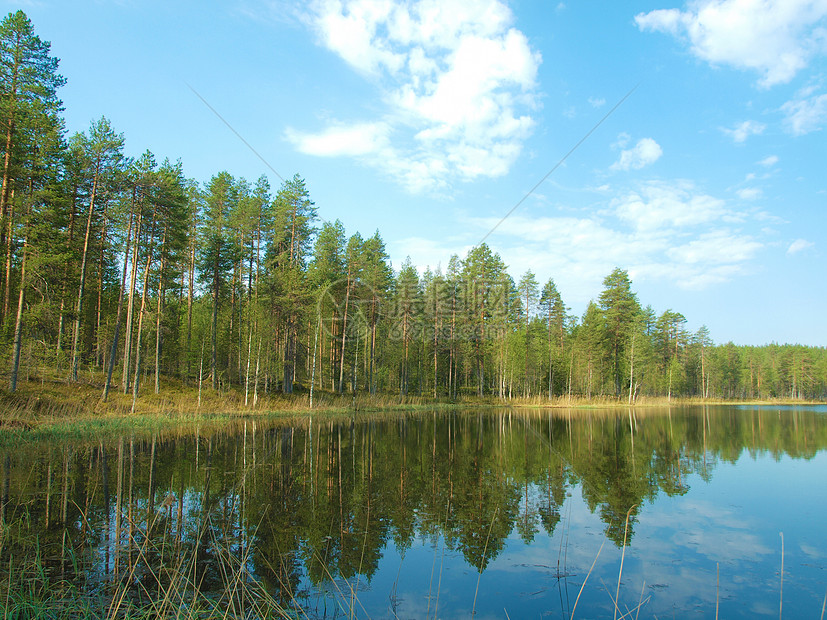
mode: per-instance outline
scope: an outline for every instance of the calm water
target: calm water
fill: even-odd
[[[108,594],[128,583],[129,597],[158,597],[157,581],[172,583],[183,573],[206,596],[226,598],[229,607],[254,604],[261,587],[286,608],[299,607],[310,617],[443,618],[475,616],[482,618],[613,617],[616,592],[619,614],[642,617],[714,617],[718,605],[720,617],[820,617],[827,588],[827,406],[810,407],[710,407],[600,411],[416,413],[300,421],[282,424],[240,423],[226,429],[65,445],[27,445],[3,454],[3,516],[7,532],[0,551],[0,573],[31,551],[33,539],[53,580],[69,579],[96,594]]]

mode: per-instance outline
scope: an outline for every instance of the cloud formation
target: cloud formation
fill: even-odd
[[[803,251],[810,248],[814,246],[814,243],[803,239],[797,239],[791,243],[787,250],[787,255],[793,255]]]
[[[662,156],[662,150],[659,144],[653,138],[643,138],[637,142],[633,148],[622,150],[620,157],[610,168],[613,170],[620,170],[624,171],[633,170],[638,170],[657,161]],[[626,135],[622,134],[619,143],[625,142]]]
[[[824,21],[827,16],[827,4],[822,0],[697,0],[688,4],[686,10],[662,9],[636,15],[635,20],[641,30],[664,32],[686,41],[695,56],[709,63],[728,65],[738,69],[760,73],[759,86],[766,88],[789,82],[800,71],[806,67],[814,56],[824,52]]]
[[[827,94],[815,94],[811,87],[798,93],[795,99],[787,102],[780,109],[784,113],[787,129],[794,135],[798,136],[822,129],[823,124],[827,121]]]
[[[744,143],[750,135],[760,135],[767,127],[762,123],[750,120],[739,123],[733,129],[721,128],[721,131],[726,135],[732,138],[735,143]]]
[[[308,19],[322,44],[375,84],[386,110],[381,120],[342,122],[314,133],[305,133],[292,128],[285,135],[300,151],[313,154],[355,156],[391,175],[412,192],[433,190],[450,184],[454,179],[467,180],[505,175],[514,163],[535,122],[528,112],[536,105],[534,91],[541,55],[532,50],[525,35],[512,26],[513,17],[507,6],[498,0],[417,0],[402,4],[387,0],[325,0],[314,4]]]
[[[633,276],[649,282],[667,282],[687,290],[699,290],[729,282],[751,270],[757,255],[767,247],[759,213],[736,211],[727,200],[708,194],[689,180],[643,182],[624,192],[600,209],[591,209],[578,215],[533,215],[516,213],[500,223],[500,218],[467,215],[457,222],[456,230],[467,231],[462,239],[448,242],[409,238],[394,248],[398,256],[410,255],[417,265],[446,265],[449,255],[460,247],[468,248],[499,223],[490,243],[497,248],[513,275],[530,268],[542,279],[552,276],[571,303],[584,303],[594,296],[606,274],[620,264]]]

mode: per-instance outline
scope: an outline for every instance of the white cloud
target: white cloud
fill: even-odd
[[[759,161],[758,164],[764,167],[771,167],[777,164],[779,160],[779,156],[771,155]]]
[[[592,107],[597,108],[603,107],[606,103],[605,98],[601,98],[589,97],[588,102]]]
[[[814,246],[814,243],[803,239],[798,239],[791,243],[787,250],[787,255],[793,255],[805,250]]]
[[[370,154],[387,148],[389,128],[386,123],[379,122],[350,125],[332,126],[317,134],[304,134],[291,128],[286,129],[285,136],[301,153],[320,156],[356,156]]]
[[[622,151],[619,159],[610,168],[613,170],[638,170],[657,161],[662,156],[662,150],[656,141],[651,138],[643,138],[637,142],[633,148]]]
[[[742,188],[737,191],[738,197],[742,200],[754,200],[762,196],[763,193],[761,189],[757,188]]]
[[[613,201],[612,206],[617,217],[639,230],[675,229],[700,225],[716,221],[727,221],[734,217],[726,208],[724,201],[697,191],[692,183],[683,181],[669,183],[659,182],[645,183],[637,192],[632,192]]]
[[[697,0],[688,4],[687,10],[663,9],[639,14],[634,18],[640,29],[663,32],[688,40],[692,53],[701,59],[713,64],[724,64],[740,69],[751,70],[760,73],[759,86],[766,87],[788,82],[811,61],[812,57],[824,51],[824,19],[827,14],[827,4],[822,0]]]
[[[781,107],[781,111],[786,115],[785,121],[790,132],[796,136],[820,130],[827,119],[827,94],[813,95],[808,88],[795,99],[787,102]]]
[[[501,223],[489,242],[501,255],[512,273],[522,273],[531,267],[542,281],[552,275],[569,303],[584,303],[593,298],[606,274],[619,264],[642,281],[669,283],[682,288],[696,290],[728,282],[749,271],[757,255],[766,245],[760,234],[745,229],[759,221],[759,214],[743,215],[733,211],[726,201],[705,193],[689,181],[658,182],[650,181],[612,201],[602,210],[591,209],[586,216],[536,216],[515,214]],[[457,228],[481,237],[499,223],[499,217],[468,217],[457,223]]]
[[[521,152],[522,145],[535,123],[528,112],[536,105],[534,91],[541,55],[532,50],[524,34],[512,27],[513,17],[508,7],[499,0],[414,0],[403,4],[385,0],[326,0],[316,3],[309,17],[322,45],[339,55],[346,63],[373,81],[387,109],[381,122],[353,123],[355,136],[370,127],[382,129],[380,137],[394,136],[394,140],[354,140],[355,148],[331,149],[330,154],[363,156],[371,164],[400,180],[410,191],[430,190],[448,185],[452,179],[469,180],[483,176],[494,177],[506,174]],[[298,147],[316,138],[322,147],[338,139],[347,144],[347,127],[337,125],[314,134],[301,135],[294,131],[289,137]]]
[[[766,126],[764,124],[755,121],[747,120],[736,125],[733,129],[721,128],[721,130],[725,135],[729,136],[737,143],[743,143],[751,135],[759,135],[765,130]]]
[[[751,259],[763,245],[749,236],[735,234],[726,229],[722,229],[702,234],[697,238],[685,244],[668,249],[667,255],[679,263],[687,265],[703,264],[712,265],[731,265],[741,263]]]

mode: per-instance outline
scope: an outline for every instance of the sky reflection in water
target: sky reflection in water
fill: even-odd
[[[124,533],[117,530],[117,511],[126,516],[130,496],[139,535],[149,517],[156,525],[149,539],[175,542],[179,555],[195,557],[206,588],[221,594],[221,547],[240,557],[249,548],[248,573],[289,604],[300,603],[310,616],[338,616],[353,606],[358,616],[414,618],[467,616],[474,610],[477,618],[571,617],[580,588],[594,563],[573,616],[613,616],[624,536],[627,541],[619,593],[619,616],[641,605],[640,617],[714,616],[717,602],[721,617],[777,616],[780,605],[783,531],[783,612],[786,617],[817,617],[827,590],[827,483],[827,408],[714,407],[610,412],[431,413],[371,416],[276,425],[245,424],[232,432],[106,441],[86,446],[45,445],[9,452],[6,460],[7,520],[26,513],[28,533],[39,535],[48,552],[65,531],[82,557],[89,583],[113,581],[117,561],[129,562]],[[192,555],[204,524],[214,535]],[[56,561],[49,568],[56,574],[67,569]],[[5,565],[13,546],[3,548]],[[156,510],[147,514],[149,496]]]

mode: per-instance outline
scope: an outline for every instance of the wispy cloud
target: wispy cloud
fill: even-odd
[[[736,191],[738,197],[742,200],[754,200],[761,197],[763,194],[762,189],[751,187],[747,188],[742,188]]]
[[[632,191],[614,200],[612,204],[615,215],[622,221],[639,230],[671,230],[707,224],[711,222],[732,220],[734,216],[726,207],[725,201],[699,191],[694,184],[688,181],[660,182],[651,181],[641,185],[636,191]]]
[[[814,243],[803,239],[797,239],[791,243],[787,250],[787,255],[793,255],[801,252],[812,247],[814,247]]]
[[[775,155],[771,155],[757,162],[759,166],[768,167],[772,167],[776,165],[779,161],[779,157]]]
[[[827,120],[827,94],[814,94],[812,87],[798,93],[795,99],[789,101],[782,105],[781,110],[785,117],[786,126],[792,134],[797,136],[819,130]]]
[[[743,143],[752,135],[759,135],[763,133],[766,128],[766,126],[762,123],[750,120],[746,120],[738,124],[733,129],[725,128],[721,128],[721,131],[726,135],[732,138],[735,143]]]
[[[754,71],[760,73],[759,85],[766,88],[788,82],[800,71],[806,67],[815,55],[824,51],[824,19],[827,14],[827,4],[821,0],[699,0],[689,4],[686,10],[662,9],[636,15],[635,20],[640,29],[664,32],[687,41],[693,54],[699,58],[712,64],[726,64],[738,69]]]
[[[743,213],[736,209],[737,199],[728,200],[711,195],[688,180],[659,180],[639,183],[632,189],[616,191],[617,197],[600,207],[596,205],[582,212],[569,207],[558,215],[516,213],[500,223],[490,242],[500,254],[514,276],[531,268],[541,281],[552,276],[568,303],[582,306],[596,295],[606,274],[619,265],[628,270],[633,279],[639,282],[658,283],[695,291],[725,284],[753,271],[757,258],[768,246],[762,213],[749,210]],[[400,259],[407,255],[421,268],[441,264],[444,269],[451,254],[458,251],[460,258],[477,242],[480,233],[489,231],[499,220],[496,216],[486,217],[465,213],[456,216],[452,229],[458,231],[451,239],[434,240],[414,237],[392,244],[391,253]]]
[[[428,191],[448,185],[454,181],[505,175],[511,169],[535,123],[529,112],[536,106],[534,88],[541,56],[531,48],[524,34],[512,26],[513,17],[508,7],[498,0],[451,1],[417,0],[407,3],[365,0],[326,0],[313,4],[307,18],[321,43],[376,86],[378,98],[385,107],[381,120],[338,121],[334,126],[306,133],[291,127],[287,138],[301,150],[326,155],[357,156],[395,178],[411,191]]]

